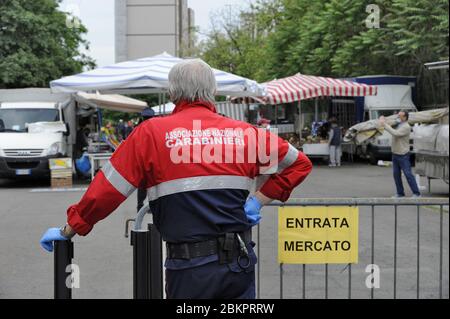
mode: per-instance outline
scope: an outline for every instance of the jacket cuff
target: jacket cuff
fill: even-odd
[[[68,218],[67,221],[69,225],[78,235],[85,236],[92,230],[93,226],[86,222],[80,215],[77,209],[76,205],[74,205],[68,208],[67,214]]]
[[[282,202],[286,202],[289,198],[291,194],[292,191],[287,190],[280,187],[275,183],[270,180],[264,184],[262,188],[259,191],[264,195],[269,198],[274,200],[278,200]]]

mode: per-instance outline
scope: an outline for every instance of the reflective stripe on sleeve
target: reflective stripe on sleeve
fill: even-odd
[[[136,187],[135,187],[131,184],[114,168],[110,161],[104,166],[103,166],[101,170],[102,170],[106,178],[113,186],[119,192],[126,197],[128,197],[135,191]]]
[[[289,148],[287,153],[283,160],[279,163],[277,173],[279,174],[287,168],[293,164],[294,164],[298,157],[299,153],[299,152],[295,147],[290,144],[289,143]]]
[[[148,197],[151,202],[161,197],[178,193],[201,190],[224,189],[232,189],[251,190],[253,183],[253,179],[242,176],[235,176],[222,175],[218,176],[203,176],[184,178],[166,182],[157,185],[148,189]]]

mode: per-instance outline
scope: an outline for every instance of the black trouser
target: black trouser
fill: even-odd
[[[138,189],[137,194],[137,211],[139,212],[140,209],[144,206],[144,202],[147,196],[147,191],[144,189]]]
[[[192,268],[177,270],[166,269],[166,293],[168,299],[255,299],[255,266],[256,260],[251,262],[251,266],[246,269],[241,269],[236,260],[229,264],[221,264],[217,261]]]

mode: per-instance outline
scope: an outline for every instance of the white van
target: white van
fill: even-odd
[[[48,160],[52,158],[66,157],[68,155],[67,138],[69,134],[69,126],[65,124],[64,117],[61,104],[56,102],[4,102],[0,104],[0,178],[14,178],[24,176],[34,176],[45,177],[50,175]]]

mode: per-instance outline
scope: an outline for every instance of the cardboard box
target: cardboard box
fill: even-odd
[[[72,170],[70,169],[59,169],[57,170],[52,170],[51,173],[51,178],[72,178]]]
[[[51,188],[63,188],[72,187],[73,183],[72,182],[72,158],[59,158],[57,159],[49,159],[49,165],[51,173]]]
[[[52,178],[51,181],[51,187],[54,188],[65,188],[72,187],[72,177],[68,178]]]

